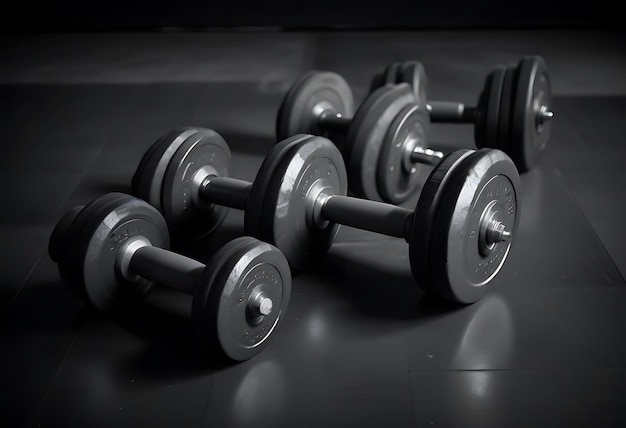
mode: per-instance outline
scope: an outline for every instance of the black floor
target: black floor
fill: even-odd
[[[362,426],[495,426],[626,426],[626,223],[623,218],[626,207],[626,56],[620,35],[585,32],[420,32],[412,33],[275,33],[145,34],[5,36],[0,38],[0,119],[1,132],[0,181],[0,309],[0,427],[73,426]],[[90,310],[64,286],[46,250],[53,225],[66,210],[109,191],[129,191],[130,178],[146,148],[168,129],[183,125],[210,126],[223,134],[233,150],[234,176],[252,181],[265,153],[274,145],[274,119],[282,97],[294,78],[312,68],[334,70],[346,76],[359,100],[365,95],[372,74],[397,57],[422,59],[430,78],[430,97],[474,102],[487,72],[496,64],[512,62],[526,54],[543,54],[551,70],[556,112],[549,148],[539,167],[522,176],[522,219],[515,245],[492,293],[474,305],[458,308],[424,296],[412,280],[406,242],[344,227],[318,271],[296,275],[287,315],[268,348],[250,361],[225,367],[208,362],[196,352],[189,320],[190,298],[158,289],[134,316],[113,317]],[[224,242],[243,233],[243,213],[231,210],[223,228],[204,243],[180,250],[204,260]],[[437,125],[432,128],[432,144],[447,149],[473,146],[471,127]]]

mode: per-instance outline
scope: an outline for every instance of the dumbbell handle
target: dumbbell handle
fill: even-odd
[[[316,202],[321,204],[320,212],[322,219],[339,224],[379,233],[408,240],[414,211],[398,206],[380,202],[352,197],[335,195],[327,196],[321,195]]]
[[[248,196],[252,188],[252,183],[250,182],[229,177],[220,177],[213,175],[207,175],[200,184],[199,193],[200,198],[206,202],[237,209],[245,210]]]
[[[410,161],[414,163],[421,163],[435,166],[441,161],[444,156],[443,152],[434,150],[427,148],[423,148],[419,146],[414,148],[410,155]]]
[[[410,243],[411,237],[411,229],[413,224],[415,211],[386,203],[345,196],[333,195],[325,195],[322,190],[314,200],[313,209],[309,211],[314,215],[318,212],[321,219],[312,218],[315,224],[322,224],[326,221],[332,222],[399,238],[403,238]],[[511,239],[511,231],[506,229],[504,224],[488,215],[481,221],[479,229],[483,231],[486,245],[490,245]]]
[[[329,221],[404,239],[408,236],[407,231],[411,224],[413,211],[393,205],[364,199],[332,195],[323,199],[321,213],[323,220]],[[220,177],[209,175],[202,182],[199,193],[202,200],[224,206],[245,210],[247,199],[253,183],[228,177]]]
[[[406,238],[413,211],[404,208],[389,204],[357,198],[333,195],[326,198],[323,202],[321,213],[323,220],[329,221],[400,238]],[[200,198],[206,202],[213,203],[223,206],[245,210],[248,196],[252,187],[252,183],[234,178],[209,175],[202,182],[199,191]]]
[[[152,246],[138,239],[128,244],[126,252],[131,251],[128,269],[128,274],[133,275],[138,275],[149,280],[154,281],[161,285],[178,290],[193,296],[197,281],[202,272],[205,268],[205,264],[199,262],[187,257],[164,249]],[[135,241],[139,244],[132,248]]]
[[[339,113],[337,113],[331,110],[325,110],[319,113],[319,127],[325,131],[336,134],[342,135],[346,135],[349,127],[351,123],[351,118],[345,117]]]
[[[128,262],[128,266],[122,266],[122,275],[132,282],[133,276],[137,275],[167,287],[181,291],[191,296],[195,295],[197,282],[205,269],[206,265],[190,258],[164,249],[152,246],[145,238],[137,236],[130,239],[123,249],[120,265],[124,265],[124,259]],[[247,304],[247,308],[256,316],[271,314],[273,302],[265,293],[259,291]]]
[[[431,122],[450,123],[475,123],[477,119],[478,111],[477,107],[469,107],[457,102],[441,101],[430,101],[427,105],[427,109],[429,113]]]

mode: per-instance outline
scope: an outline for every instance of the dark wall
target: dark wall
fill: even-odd
[[[626,16],[626,0],[611,1],[603,0],[581,3],[558,1],[521,0],[515,1],[480,0],[476,1],[452,0],[417,0],[411,1],[387,0],[369,1],[349,0],[281,1],[226,0],[201,2],[190,0],[121,1],[21,0],[11,0],[3,4],[0,22],[4,31],[93,30],[97,31],[115,29],[141,30],[165,27],[181,27],[199,29],[214,27],[270,27],[293,28],[437,28],[466,27],[585,27],[620,26]]]

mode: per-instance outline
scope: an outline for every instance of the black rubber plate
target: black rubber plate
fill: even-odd
[[[538,122],[538,115],[540,108],[544,106],[550,109],[551,103],[551,85],[545,61],[540,57],[533,56],[524,58],[518,63],[518,74],[514,91],[515,97],[513,106],[510,151],[511,156],[521,173],[527,171],[538,163],[548,142],[551,125],[551,119],[542,123]]]
[[[504,78],[506,68],[503,66],[497,66],[488,76],[485,83],[485,87],[480,97],[484,99],[484,103],[479,103],[481,110],[481,118],[476,124],[474,130],[476,144],[478,148],[498,148],[498,134],[502,93],[503,90]]]
[[[430,244],[432,240],[431,236],[437,213],[437,208],[441,201],[441,195],[451,174],[460,162],[474,152],[473,150],[463,149],[449,153],[442,160],[431,172],[424,185],[415,209],[409,244],[409,256],[412,273],[418,284],[427,290],[434,290],[433,282],[430,271]]]
[[[498,144],[497,148],[510,156],[511,123],[512,106],[514,99],[514,90],[516,70],[516,67],[507,67],[503,79],[503,87],[501,97],[497,140]]]
[[[407,61],[402,64],[397,73],[396,83],[408,83],[412,88],[417,99],[424,103],[427,101],[428,85],[428,81],[423,63],[416,61]]]

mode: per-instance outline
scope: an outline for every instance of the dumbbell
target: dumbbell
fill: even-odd
[[[160,184],[161,208],[171,230],[203,233],[216,227],[203,213],[215,209],[214,203],[245,209],[244,228],[245,233],[271,243],[283,252],[292,269],[303,270],[319,262],[329,249],[341,224],[405,239],[408,243],[411,269],[418,284],[435,290],[445,297],[458,302],[470,303],[480,298],[503,265],[513,242],[519,218],[518,197],[519,175],[511,159],[499,150],[459,150],[448,155],[430,172],[414,211],[390,204],[347,196],[347,174],[341,153],[331,141],[323,137],[308,135],[295,135],[275,145],[264,160],[252,184],[216,174],[217,168],[213,164],[224,166],[227,146],[219,134],[209,130],[199,130],[174,151],[165,150],[165,180],[138,170],[133,181]]]
[[[409,84],[383,86],[372,92],[354,113],[354,97],[346,80],[337,73],[326,71],[310,71],[296,80],[284,97],[277,115],[276,130],[278,141],[297,134],[312,134],[328,137],[340,147],[347,167],[351,194],[373,200],[400,203],[405,201],[414,194],[419,184],[419,164],[434,165],[440,161],[444,154],[426,147],[425,140],[430,122],[428,113],[422,104],[417,103]]]
[[[205,264],[168,250],[169,234],[165,220],[156,209],[144,201],[126,194],[112,192],[104,195],[81,207],[76,207],[65,214],[52,232],[49,243],[49,255],[58,265],[61,277],[70,288],[97,308],[104,311],[126,307],[139,298],[144,297],[151,291],[155,283],[176,289],[192,296],[192,318],[203,343],[236,361],[247,360],[263,350],[285,313],[291,294],[291,275],[287,260],[276,247],[250,237],[240,237],[227,243]]]
[[[522,57],[515,66],[497,66],[487,76],[476,106],[467,106],[459,102],[428,101],[426,107],[430,115],[430,122],[474,124],[474,137],[477,147],[497,148],[507,153],[512,158],[520,172],[526,172],[538,163],[546,147],[554,114],[551,108],[551,86],[547,66],[544,59],[539,56]],[[424,68],[418,61],[394,61],[372,79],[371,91],[375,92],[379,88],[390,83],[409,83],[413,88],[417,98],[426,104],[427,80]]]

